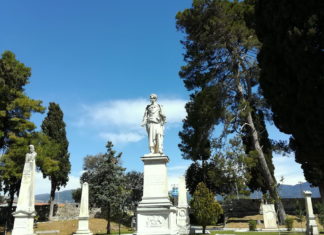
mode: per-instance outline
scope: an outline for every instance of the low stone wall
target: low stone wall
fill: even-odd
[[[55,216],[57,220],[63,220],[78,219],[80,207],[79,209],[79,203],[67,203],[69,204],[64,204],[59,206],[57,212]],[[89,214],[90,218],[99,217],[100,217],[101,211],[101,209],[99,208],[92,208],[89,210]]]
[[[220,202],[222,205],[227,214],[226,216],[233,217],[241,217],[258,214],[260,213],[260,203],[261,203],[260,199],[236,199],[229,202]],[[305,208],[305,199],[303,198],[283,198],[285,199],[281,199],[284,207],[287,214],[294,215],[296,215],[297,206],[298,202],[304,210]],[[320,202],[320,198],[312,198],[312,202],[315,215],[317,212],[317,210],[315,205]]]

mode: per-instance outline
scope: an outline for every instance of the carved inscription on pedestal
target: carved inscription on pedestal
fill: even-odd
[[[156,215],[152,215],[154,216],[148,216],[146,219],[146,227],[149,228],[157,228],[164,227],[166,223],[166,218],[162,217],[164,216]]]

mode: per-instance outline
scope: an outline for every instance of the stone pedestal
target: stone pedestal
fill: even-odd
[[[82,188],[81,200],[80,205],[80,211],[78,225],[78,229],[75,234],[80,235],[92,235],[91,231],[89,229],[89,219],[88,196],[89,195],[88,190],[88,183],[83,183]]]
[[[144,163],[144,178],[143,197],[137,208],[137,235],[173,235],[177,234],[176,217],[177,208],[173,207],[169,199],[168,193],[167,172],[166,164],[169,160],[168,156],[157,154],[148,154],[141,158]]]
[[[277,223],[276,224],[277,219],[275,218],[277,218],[275,209],[274,204],[262,204],[262,209],[264,221],[264,228],[267,229],[274,229],[278,228]]]
[[[311,235],[317,235],[319,234],[318,227],[316,223],[315,217],[313,211],[312,202],[311,198],[312,192],[308,191],[304,191],[305,200],[306,216],[306,221],[307,225],[306,230],[306,234]]]
[[[189,216],[187,198],[187,193],[186,186],[185,177],[180,177],[179,181],[178,194],[178,198],[177,217],[177,222],[178,230],[179,234],[189,234],[190,230]]]

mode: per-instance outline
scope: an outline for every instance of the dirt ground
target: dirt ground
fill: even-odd
[[[50,222],[38,223],[36,229],[35,227],[35,231],[48,230],[58,230],[60,231],[59,235],[70,235],[74,233],[77,229],[78,224],[78,220],[68,220],[64,221],[56,221]],[[105,234],[106,232],[107,221],[104,219],[93,218],[95,219],[90,219],[89,224],[90,230],[95,234]],[[126,232],[132,233],[132,230],[124,226],[121,226],[121,231],[125,233]],[[118,224],[114,223],[111,223],[112,231],[118,232]],[[7,233],[7,235],[12,235],[9,233]]]
[[[41,230],[60,230],[60,235],[70,235],[74,233],[77,229],[78,220],[68,220],[66,221],[60,221],[50,222],[38,223],[35,229],[36,231]],[[249,216],[234,218],[229,218],[225,227],[228,228],[248,228],[248,220],[256,220],[263,221],[263,215],[255,215],[253,216]],[[93,218],[95,219],[90,219],[90,230],[95,234],[104,234],[106,231],[107,221],[104,219]],[[297,222],[296,217],[288,215],[295,219],[293,226],[295,228],[305,228],[305,221],[302,223]],[[122,226],[121,227],[122,232],[132,233],[132,229]],[[118,224],[112,222],[112,231],[118,232]],[[263,224],[258,224],[256,228],[264,228]],[[323,227],[317,222],[319,229],[323,230]],[[285,224],[279,227],[285,228]],[[224,226],[220,225],[219,228]],[[214,225],[209,227],[215,227]],[[8,232],[7,235],[11,235]],[[1,233],[1,228],[0,231]]]

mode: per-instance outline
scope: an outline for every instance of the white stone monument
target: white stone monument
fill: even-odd
[[[187,194],[185,177],[183,175],[179,180],[178,194],[178,198],[177,217],[177,223],[179,234],[189,234],[190,230],[189,216],[188,209]]]
[[[177,234],[176,215],[176,208],[172,206],[168,196],[167,167],[166,165],[170,159],[163,152],[163,128],[166,121],[165,116],[162,112],[161,105],[157,104],[157,95],[153,94],[150,97],[151,104],[146,107],[142,125],[145,126],[148,134],[149,149],[150,153],[144,155],[141,159],[144,163],[144,174],[143,197],[137,208],[137,235],[172,235]]]
[[[80,211],[78,225],[78,229],[75,234],[80,235],[92,235],[91,231],[89,229],[89,202],[88,204],[89,198],[89,190],[88,183],[84,182],[82,186],[82,190],[80,206]]]
[[[262,204],[262,208],[264,224],[264,228],[267,229],[276,229],[278,228],[277,223],[277,218],[275,209],[274,204]]]
[[[310,191],[304,191],[305,200],[306,216],[306,234],[313,235],[318,235],[319,233],[318,228],[313,211],[312,202],[311,198],[312,192]]]
[[[14,226],[12,231],[12,235],[33,235],[34,233],[33,226],[34,222],[34,218],[36,214],[35,211],[35,196],[34,191],[35,185],[35,173],[36,169],[35,160],[37,153],[36,153],[33,145],[29,145],[29,153],[26,154],[25,162],[23,172],[20,189],[16,210],[13,214],[14,218]]]

